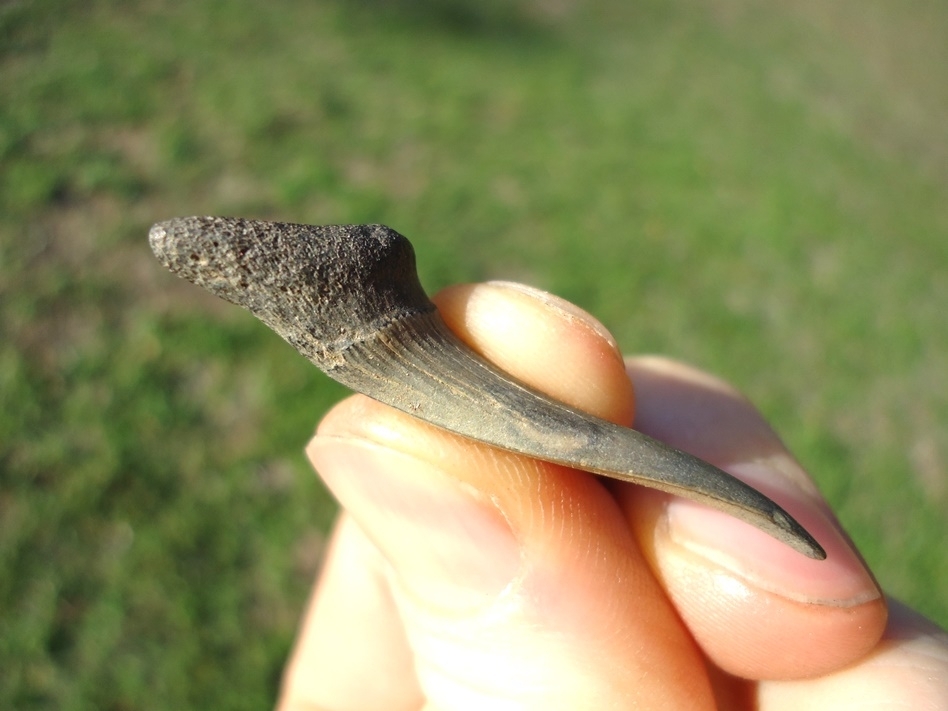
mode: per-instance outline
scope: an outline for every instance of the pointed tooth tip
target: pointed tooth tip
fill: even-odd
[[[808,535],[807,538],[803,544],[803,548],[801,551],[810,558],[821,561],[827,559],[827,554],[824,548],[814,539]]]
[[[804,533],[794,532],[789,537],[782,539],[793,549],[809,558],[819,561],[825,560],[827,555],[824,549],[812,536],[805,532]]]
[[[828,557],[824,548],[817,542],[815,538],[794,519],[780,509],[772,518],[779,528],[783,530],[786,535],[785,541],[794,549],[812,559],[817,560],[824,560]]]

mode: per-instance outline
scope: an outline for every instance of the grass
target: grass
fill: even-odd
[[[258,708],[270,703],[334,508],[302,459],[301,448],[321,413],[344,393],[246,316],[160,271],[144,239],[151,222],[178,214],[234,214],[318,223],[382,221],[413,238],[427,287],[499,277],[523,280],[559,293],[601,317],[628,351],[666,352],[722,374],[750,393],[815,476],[888,590],[948,624],[947,509],[948,505],[948,159],[947,9],[936,3],[802,2],[780,7],[754,0],[616,2],[451,0],[140,3],[21,0],[0,6],[0,606],[0,707],[21,709]]]

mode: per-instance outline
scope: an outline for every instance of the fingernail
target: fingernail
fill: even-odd
[[[828,557],[823,561],[812,560],[740,520],[696,503],[676,497],[670,498],[666,508],[667,532],[671,540],[694,554],[701,556],[742,578],[747,584],[794,601],[838,607],[851,607],[879,598],[881,592],[859,556],[812,489],[800,486],[799,482],[806,479],[798,465],[787,457],[776,455],[767,459],[727,466],[727,471],[771,498],[798,520],[825,548]]]
[[[429,463],[365,440],[328,436],[316,436],[307,447],[307,454],[339,501],[356,520],[385,556],[402,588],[423,603],[448,611],[465,611],[489,603],[513,580],[519,569],[520,551],[510,526],[495,505],[478,490],[451,477]]]
[[[612,346],[617,354],[621,355],[617,342],[607,328],[599,321],[589,313],[568,301],[549,292],[519,283],[499,280],[485,282],[490,287],[512,291],[522,294],[542,303],[565,319],[582,324]]]

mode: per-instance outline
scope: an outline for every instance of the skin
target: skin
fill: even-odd
[[[587,412],[642,431],[701,457],[755,486],[790,510],[828,549],[826,562],[809,560],[746,523],[681,498],[517,455],[458,437],[357,394],[329,412],[307,450],[319,474],[340,501],[342,512],[284,679],[279,710],[443,709],[580,709],[584,708],[747,709],[948,708],[948,637],[934,625],[891,601],[888,607],[878,586],[808,476],[753,407],[730,386],[687,366],[656,357],[622,360],[611,338],[593,318],[554,298],[519,286],[491,284],[450,289],[435,299],[448,325],[473,348],[521,381]]]

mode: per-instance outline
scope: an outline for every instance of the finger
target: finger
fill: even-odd
[[[795,678],[824,674],[857,660],[876,644],[885,626],[886,607],[877,585],[812,482],[757,411],[730,386],[688,367],[664,359],[646,358],[629,361],[629,371],[638,392],[636,426],[641,430],[719,466],[767,494],[799,520],[827,548],[827,561],[810,560],[744,523],[703,506],[650,491],[622,489],[624,508],[659,576],[692,634],[712,661],[730,674],[756,679]]]
[[[615,500],[594,476],[503,452],[447,433],[362,397],[353,397],[327,415],[308,451],[316,469],[386,561],[387,578],[428,707],[435,709],[533,708],[545,710],[624,707],[711,708],[712,699],[702,660],[637,549]],[[559,301],[518,287],[494,284],[450,291],[437,300],[447,322],[478,349],[527,382],[566,401],[616,419],[628,417],[631,393],[619,353],[595,322]],[[367,669],[336,669],[332,673],[366,676]],[[373,644],[371,637],[349,643]]]
[[[388,709],[392,711],[412,711],[422,708],[423,697],[414,677],[412,657],[383,572],[385,562],[352,519],[342,514],[335,527],[325,565],[307,610],[289,663],[285,672],[277,711],[313,711],[318,708],[355,710],[364,709]],[[353,640],[371,640],[371,643],[353,643]]]
[[[444,290],[434,298],[440,312],[452,331],[477,352],[511,375],[538,388],[555,399],[618,424],[632,425],[634,402],[631,382],[626,374],[616,342],[605,327],[585,311],[558,297],[513,282],[492,282],[484,285],[459,285]]]
[[[871,708],[948,709],[948,633],[898,602],[891,602],[889,623],[882,641],[864,661],[822,678],[799,681],[769,682],[760,685],[758,697],[761,711],[795,711],[802,708],[834,709],[844,711]]]

